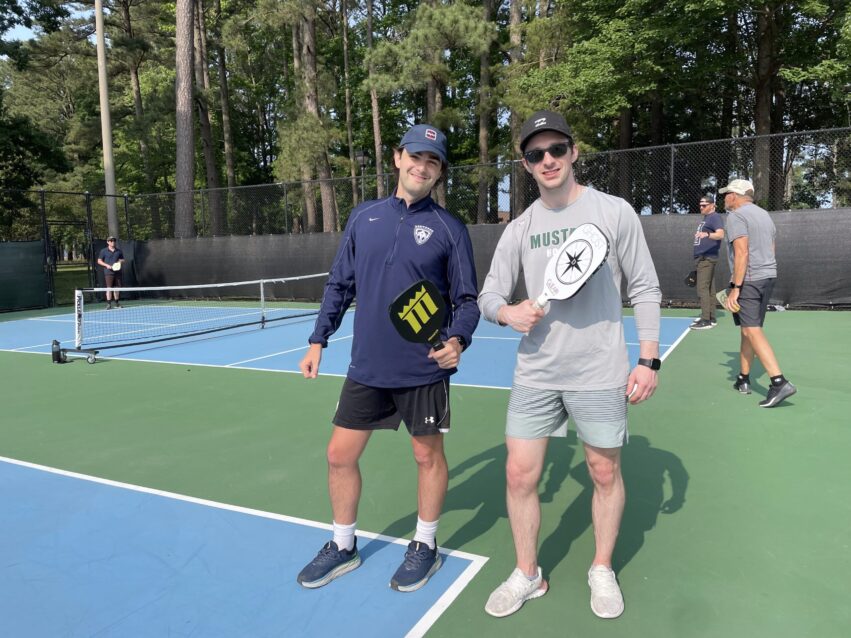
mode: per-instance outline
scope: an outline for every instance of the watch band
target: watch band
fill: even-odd
[[[458,342],[461,347],[462,347],[462,350],[466,348],[467,344],[466,340],[461,336],[459,335],[453,335],[449,338],[455,338]]]
[[[639,366],[642,365],[650,368],[653,370],[658,371],[661,367],[661,360],[657,358],[639,358],[637,362]]]

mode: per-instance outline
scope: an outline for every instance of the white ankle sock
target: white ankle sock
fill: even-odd
[[[418,517],[417,522],[416,533],[413,539],[415,541],[427,544],[432,549],[434,549],[436,545],[436,532],[438,527],[439,519],[432,522],[427,522]]]
[[[339,549],[348,551],[352,549],[354,545],[355,539],[356,521],[349,525],[341,525],[333,521],[333,540]]]

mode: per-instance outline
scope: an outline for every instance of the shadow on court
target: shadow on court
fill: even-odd
[[[453,511],[465,511],[474,512],[472,517],[444,541],[440,541],[441,546],[460,548],[487,532],[501,519],[504,525],[508,525],[505,497],[505,473],[506,449],[504,445],[497,445],[481,452],[450,468],[449,473],[450,484],[443,508],[443,514]],[[564,439],[553,441],[548,452],[542,476],[543,491],[541,495],[542,502],[550,502],[566,477],[570,459],[574,452],[572,448],[556,449],[559,442],[564,443]],[[405,537],[416,527],[417,515],[415,511],[390,524],[382,533],[390,536]],[[569,455],[565,463],[565,454]],[[462,478],[461,482],[452,484]]]
[[[615,571],[627,565],[643,546],[646,533],[655,527],[660,513],[672,514],[683,508],[689,477],[679,457],[668,451],[652,447],[645,436],[630,436],[629,444],[624,447],[622,458],[623,472],[627,493],[627,501],[614,558]],[[450,484],[442,514],[454,511],[474,512],[471,518],[440,544],[452,548],[463,548],[499,523],[508,525],[504,493],[506,450],[504,444],[482,451],[450,469]],[[545,510],[542,515],[547,518],[546,503],[552,503],[567,478],[572,478],[581,486],[581,490],[564,512],[555,531],[542,541],[539,553],[539,560],[546,572],[552,571],[567,555],[573,542],[591,527],[591,502],[593,488],[576,434],[571,431],[566,438],[557,438],[550,441],[540,487],[540,499]],[[392,537],[406,537],[416,526],[417,514],[416,510],[390,524],[382,533]],[[671,496],[665,497],[665,478],[670,482]],[[456,480],[467,475],[460,483]]]
[[[633,435],[622,451],[622,470],[627,496],[622,522],[613,558],[614,571],[619,571],[630,562],[643,546],[646,533],[655,527],[660,513],[673,514],[683,507],[689,477],[679,457],[668,451],[652,447],[646,437]],[[565,510],[555,531],[543,540],[539,552],[539,561],[546,571],[552,571],[567,555],[573,542],[591,527],[591,501],[593,494],[593,486],[583,457],[582,458],[569,470],[569,476],[582,486],[582,491]],[[666,475],[670,481],[672,493],[669,498],[665,499],[664,486]],[[589,565],[594,556],[588,556]],[[571,434],[571,438],[576,442],[575,435]]]

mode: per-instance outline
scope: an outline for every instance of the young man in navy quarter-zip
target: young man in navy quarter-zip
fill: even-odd
[[[465,225],[432,200],[429,194],[447,167],[446,136],[430,125],[415,125],[405,135],[393,155],[399,178],[396,189],[389,198],[365,202],[352,211],[330,272],[316,324],[300,368],[306,378],[316,378],[323,349],[340,324],[350,303],[357,297],[351,362],[333,421],[333,431],[327,449],[329,491],[333,515],[333,536],[298,576],[298,582],[309,589],[319,587],[361,565],[355,536],[357,511],[362,485],[359,460],[374,429],[397,429],[403,420],[409,432],[418,473],[418,519],[416,533],[390,583],[393,589],[406,592],[421,588],[442,564],[435,536],[448,482],[448,470],[442,441],[450,426],[449,377],[454,372],[478,322],[477,283],[470,238]],[[423,278],[435,283],[450,308],[441,336],[445,347],[436,351],[425,344],[407,342],[394,330],[387,309],[399,293]]]

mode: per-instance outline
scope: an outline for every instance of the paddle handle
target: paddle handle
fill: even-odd
[[[546,294],[541,294],[538,298],[533,301],[533,308],[540,309],[544,308],[548,301],[548,298]]]

